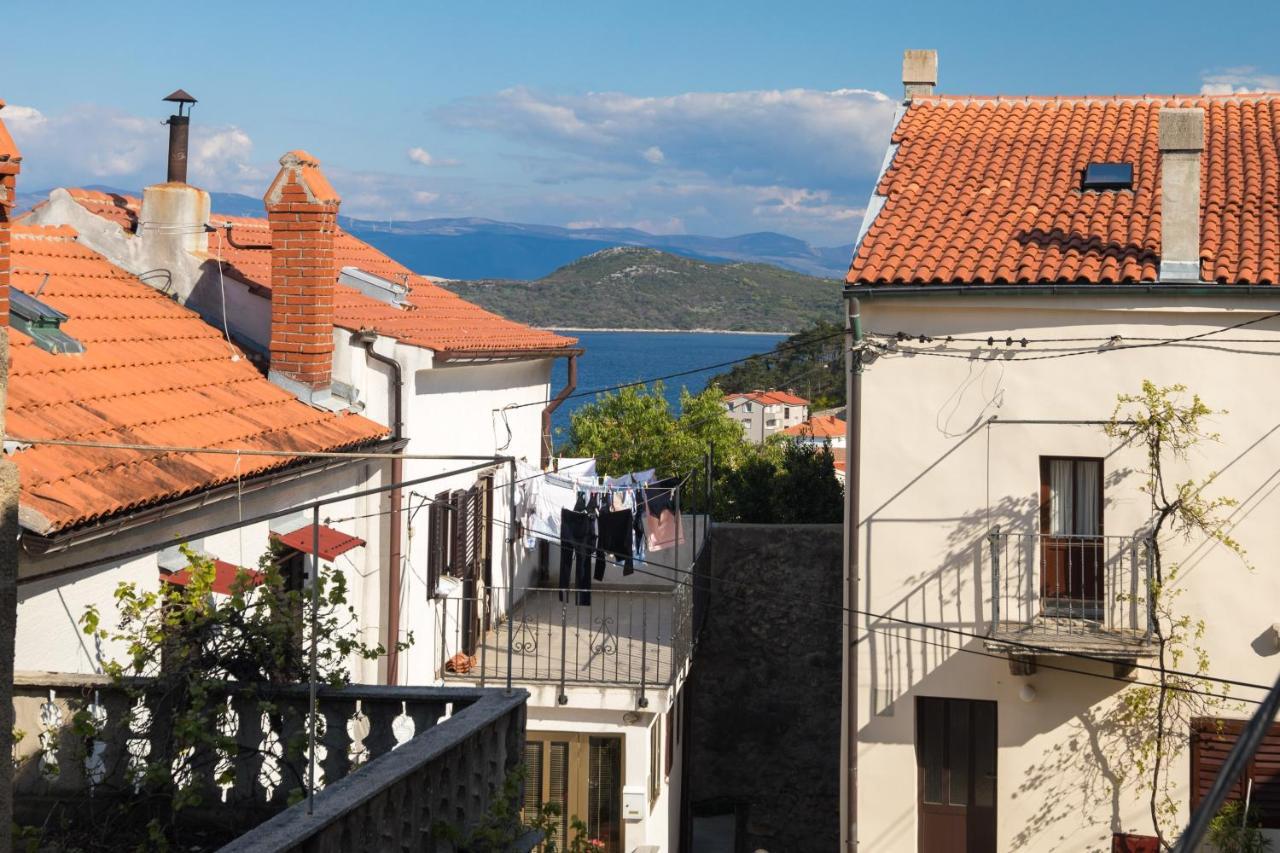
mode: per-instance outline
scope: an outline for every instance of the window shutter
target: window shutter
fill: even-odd
[[[447,565],[448,533],[448,512],[447,503],[449,492],[442,492],[434,497],[428,508],[428,580],[429,596],[434,597],[441,577]]]
[[[673,757],[674,707],[666,711],[665,732],[665,744],[664,775],[669,778],[671,774],[673,763]]]
[[[1273,829],[1280,828],[1280,724],[1273,724],[1263,738],[1257,750],[1240,779],[1234,780],[1227,799],[1243,802],[1248,782],[1252,778],[1251,804],[1264,828]],[[1198,718],[1192,721],[1191,782],[1192,806],[1197,806],[1206,795],[1224,764],[1228,754],[1245,727],[1245,721],[1208,718]]]

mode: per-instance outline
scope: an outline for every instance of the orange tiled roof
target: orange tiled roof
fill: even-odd
[[[83,355],[54,355],[35,346],[27,335],[10,329],[11,367],[6,428],[13,436],[144,444],[302,450],[339,450],[385,436],[388,430],[360,416],[331,414],[314,409],[264,378],[243,355],[235,362],[222,335],[202,319],[77,242],[73,228],[13,226],[13,284],[30,294],[43,285],[40,300],[69,316],[61,328],[86,346]],[[12,454],[21,474],[23,521],[28,529],[47,534],[290,464],[289,458],[241,456],[237,466],[236,456],[144,452],[35,445]]]
[[[804,406],[808,405],[808,401],[791,393],[773,390],[769,391],[754,390],[749,392],[726,395],[725,400],[735,400],[739,399],[750,400],[765,405],[771,405],[775,404]]]
[[[472,353],[529,352],[564,349],[574,346],[578,341],[500,317],[467,301],[413,271],[339,227],[334,246],[335,274],[348,265],[396,282],[407,281],[411,293],[405,310],[339,285],[335,294],[335,325],[352,330],[371,329],[404,342],[440,352]],[[270,290],[270,230],[266,218],[239,217],[213,213],[210,221],[219,231],[209,237],[209,254],[223,259],[226,271],[246,283]],[[130,231],[135,230],[141,201],[133,196],[111,195],[77,188],[68,190],[74,199],[89,211],[109,219]],[[220,226],[229,222],[232,226],[230,238]]]
[[[1150,282],[1157,278],[1161,248],[1158,116],[1161,106],[1205,108],[1206,138],[1202,159],[1201,278],[1222,283],[1280,284],[1280,94],[1182,97],[969,98],[936,96],[916,98],[906,110],[891,140],[900,146],[876,190],[885,201],[859,246],[847,278],[850,284],[1083,282],[1088,283]],[[1080,175],[1087,163],[1098,161],[1128,161],[1134,165],[1133,191],[1081,192]]]
[[[821,438],[841,438],[845,436],[846,422],[833,416],[827,415],[813,416],[806,421],[783,430],[781,434],[793,436]]]

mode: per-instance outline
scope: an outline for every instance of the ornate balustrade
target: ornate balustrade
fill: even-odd
[[[447,850],[430,830],[440,820],[461,829],[479,820],[522,754],[527,693],[519,690],[367,686],[319,687],[317,701],[316,792],[311,815],[305,802],[290,806],[306,793],[308,776],[308,688],[304,685],[285,686],[226,684],[212,690],[219,730],[236,745],[233,750],[209,749],[160,758],[167,742],[165,697],[151,691],[146,680],[130,682],[125,690],[103,677],[52,673],[19,673],[14,685],[16,726],[22,735],[16,746],[15,815],[20,824],[43,825],[61,809],[98,810],[135,793],[143,767],[168,764],[174,780],[199,795],[199,802],[181,812],[183,824],[215,829],[227,839],[241,833],[227,850]]]

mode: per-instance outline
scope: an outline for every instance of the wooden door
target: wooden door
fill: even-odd
[[[919,697],[916,704],[916,749],[918,772],[918,849],[923,853],[996,853],[996,703],[977,700]]]

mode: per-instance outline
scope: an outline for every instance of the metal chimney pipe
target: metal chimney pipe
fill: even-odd
[[[166,102],[178,103],[178,114],[170,116],[166,122],[169,126],[169,142],[166,181],[172,183],[186,183],[191,104],[197,103],[196,99],[180,88],[164,98]]]

